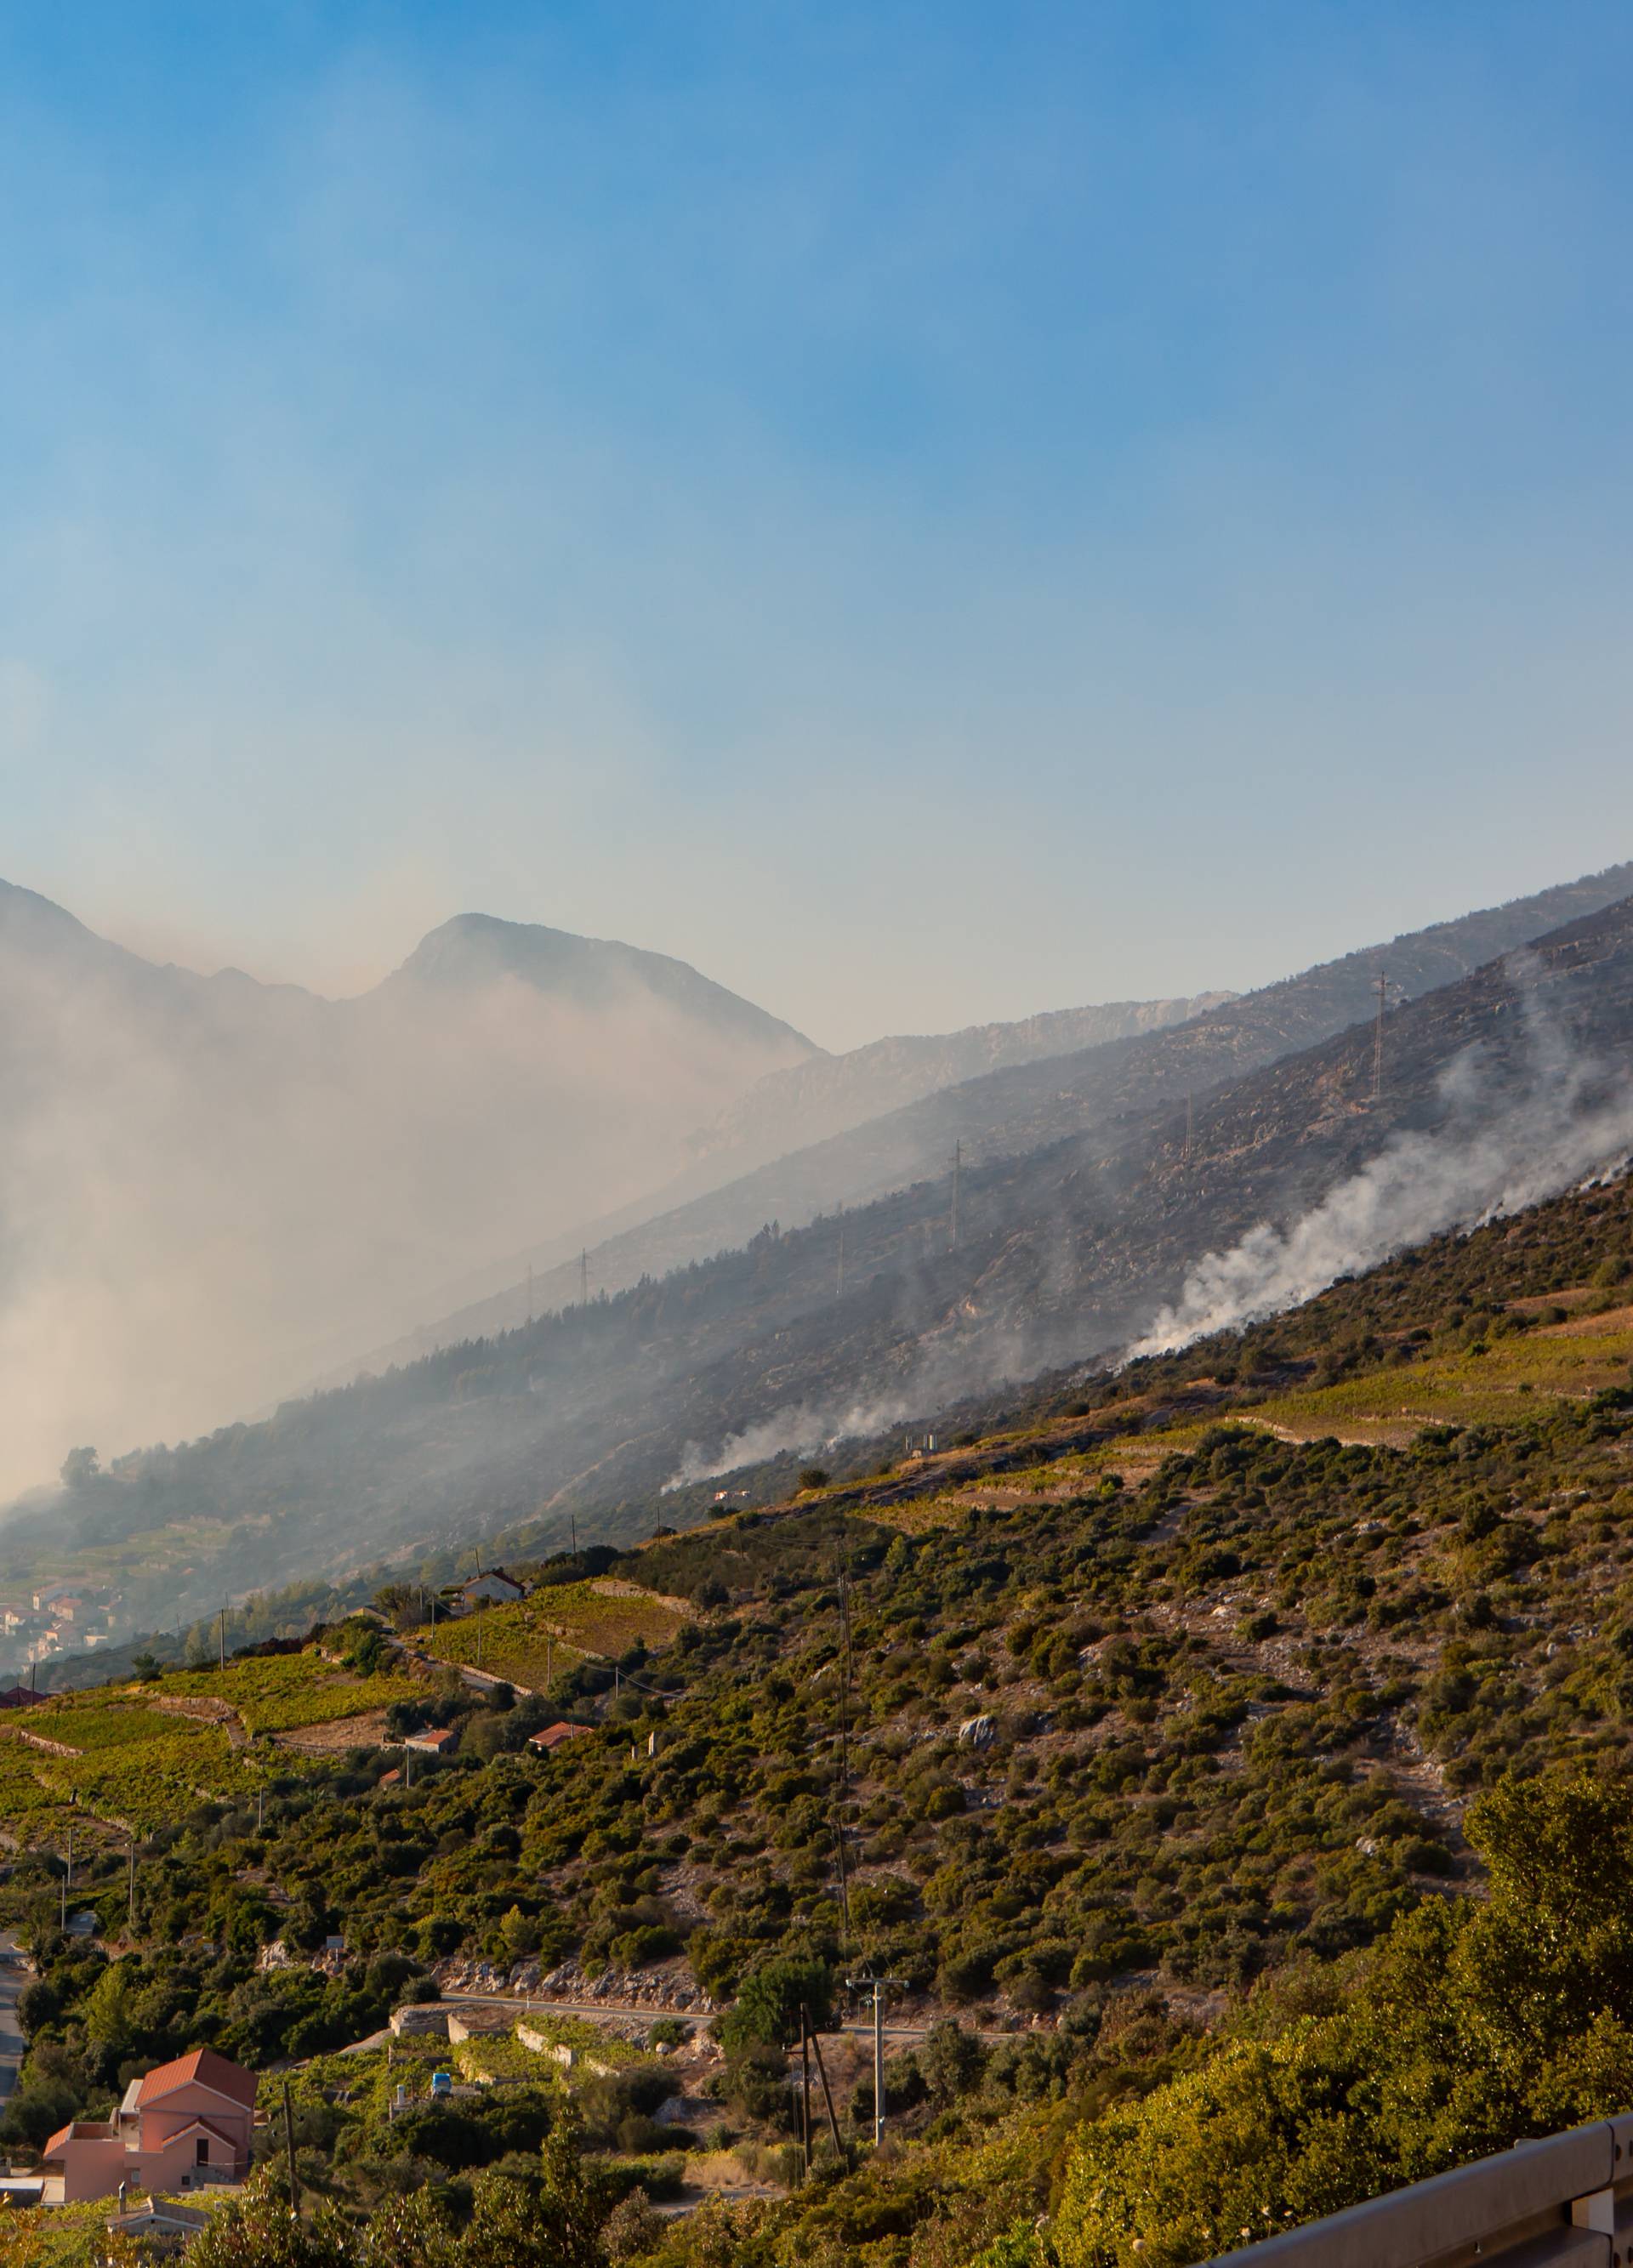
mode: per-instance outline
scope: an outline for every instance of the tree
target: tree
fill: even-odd
[[[296,2220],[278,2175],[269,2167],[253,2175],[244,2194],[212,2215],[189,2250],[189,2268],[356,2268],[360,2257],[346,2223],[332,2205],[320,2202],[309,2217]]]
[[[72,1447],[60,1467],[60,1478],[66,1488],[72,1490],[84,1486],[100,1476],[100,1462],[97,1450],[92,1446]]]
[[[826,1963],[814,1957],[780,1956],[760,1963],[742,1980],[735,2006],[720,2022],[721,2039],[728,2050],[753,2043],[787,2048],[799,2036],[800,2009],[803,2007],[813,2029],[823,2029],[828,2020],[831,1999],[831,1974]]]

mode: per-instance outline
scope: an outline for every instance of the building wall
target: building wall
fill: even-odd
[[[122,2180],[126,2179],[127,2161],[123,2144],[116,2138],[86,2138],[68,2141],[61,2150],[63,2203],[70,2204],[116,2194]]]

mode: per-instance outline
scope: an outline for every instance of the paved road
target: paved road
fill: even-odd
[[[28,1978],[14,1932],[0,1932],[0,2102],[10,2096],[16,2084],[26,2043],[17,2014],[17,2002]]]
[[[669,2016],[694,2028],[713,2021],[713,2016],[686,2011],[597,2000],[576,2002],[514,1994],[448,1992],[443,1995],[444,2003],[504,2007],[518,2016],[562,2014],[602,2021],[634,2018],[649,2024]],[[903,2023],[887,2020],[883,2028],[884,2039],[910,2041],[922,2038],[931,2028],[927,2022]],[[873,2021],[870,2016],[833,2024],[829,2029],[873,2036]],[[1022,2031],[1004,2028],[982,2029],[981,2037],[1001,2040],[1022,2036]]]

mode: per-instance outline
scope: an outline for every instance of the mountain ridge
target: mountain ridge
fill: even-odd
[[[694,1195],[683,1174],[682,1202],[665,1208],[661,1191],[626,1210],[639,1216],[598,1241],[585,1230],[590,1289],[615,1292],[742,1244],[766,1222],[794,1228],[945,1173],[956,1142],[963,1144],[969,1163],[1039,1147],[1162,1106],[1185,1112],[1186,1096],[1327,1037],[1372,1012],[1376,968],[1388,961],[1393,983],[1410,998],[1633,890],[1633,861],[1347,954],[1157,1031],[1126,1035],[1067,1055],[1007,1065],[938,1091]],[[433,1347],[521,1323],[528,1314],[575,1304],[581,1289],[575,1237],[565,1252],[536,1253],[535,1282],[494,1285],[418,1332],[381,1345],[366,1361],[369,1369],[414,1359]]]

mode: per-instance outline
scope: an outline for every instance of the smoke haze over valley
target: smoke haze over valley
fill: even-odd
[[[33,1567],[46,1537],[95,1539],[166,1569],[162,1589],[191,1611],[225,1580],[235,1593],[488,1538],[639,1535],[660,1517],[693,1519],[723,1476],[773,1490],[797,1456],[867,1443],[1048,1373],[1155,1350],[1277,1308],[1421,1237],[1561,1187],[1615,1160],[1633,1134],[1621,1063],[1633,1037],[1632,868],[1622,867],[1326,963],[1255,994],[1089,1012],[1053,1022],[1068,1051],[1040,1057],[1035,1024],[979,1035],[979,1059],[1004,1065],[960,1079],[972,1041],[896,1042],[854,1070],[676,962],[473,917],[435,933],[388,983],[351,1003],[150,967],[100,944],[57,909],[11,895],[7,1352],[31,1411],[10,1446],[18,1486],[39,1483],[71,1443],[95,1443],[109,1469],[5,1531],[0,1569]],[[422,1324],[352,1387],[285,1399],[271,1421],[244,1422],[309,1379],[322,1351],[359,1347],[375,1318],[541,1225],[572,1248],[587,1211],[622,1197],[631,1227],[469,1311]],[[727,1176],[738,1152],[721,1124],[784,1124],[788,1080],[871,1087],[883,1111],[665,1211],[702,1152]],[[1391,972],[1381,1096],[1371,1098],[1376,970]],[[951,1081],[892,1109],[892,1094],[939,1071]]]

